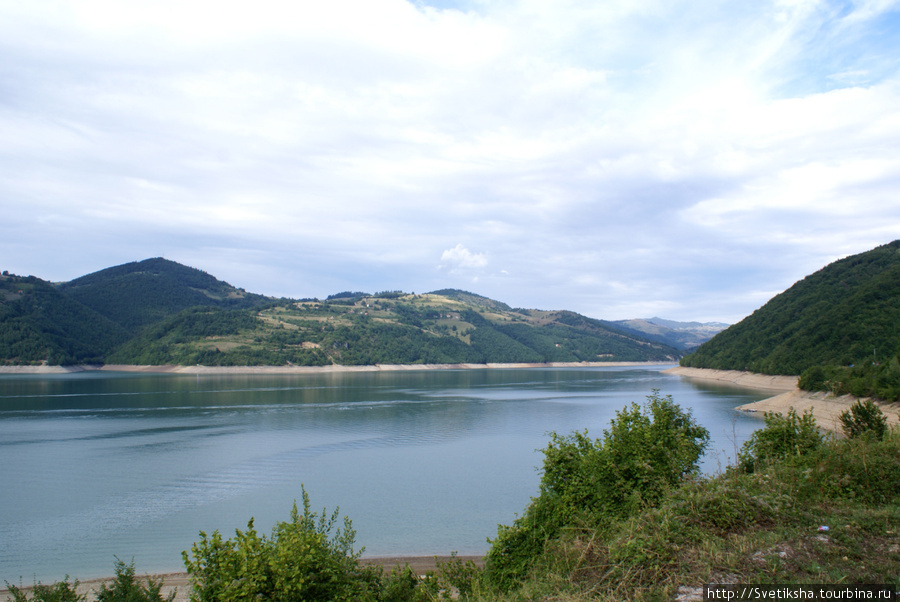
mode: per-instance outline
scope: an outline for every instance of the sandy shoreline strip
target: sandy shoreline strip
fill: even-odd
[[[359,560],[360,564],[366,566],[379,565],[388,573],[396,567],[409,567],[415,574],[423,576],[430,571],[435,571],[439,563],[444,563],[451,560],[451,556],[393,556],[391,557],[366,557]],[[185,602],[189,600],[191,587],[188,573],[167,573],[165,574],[144,574],[136,576],[139,582],[145,583],[148,576],[157,582],[162,578],[163,584],[161,592],[165,599],[172,591],[176,591],[175,602]],[[88,601],[94,601],[96,597],[95,592],[104,583],[111,583],[114,579],[111,577],[80,581],[76,592],[85,595]],[[455,556],[462,562],[471,561],[480,567],[484,565],[484,558],[480,556]],[[7,602],[12,600],[8,589],[0,589],[0,602]],[[32,588],[30,584],[21,589],[28,593]]]
[[[704,369],[679,366],[662,371],[665,374],[676,375],[692,379],[721,382],[758,390],[787,392],[797,390],[798,376],[776,376],[738,371]]]
[[[781,391],[778,395],[736,407],[739,411],[766,413],[772,412],[784,415],[793,407],[798,414],[811,410],[819,426],[824,429],[841,434],[840,415],[859,399],[850,395],[836,396],[823,392],[811,392],[802,390],[797,387],[798,376],[775,376],[736,371],[713,370],[683,367],[679,366],[662,372],[687,378],[733,384],[737,386],[766,391]],[[886,416],[889,425],[896,426],[900,425],[900,403],[888,403],[875,401]]]
[[[412,364],[406,365],[384,364],[357,366],[338,365],[322,366],[218,366],[140,365],[66,366],[33,365],[11,366],[0,366],[0,374],[57,374],[105,371],[176,374],[269,374],[276,375],[287,374],[320,374],[354,372],[447,370],[544,368],[655,366],[672,365],[672,361],[665,362],[571,362],[487,364]]]

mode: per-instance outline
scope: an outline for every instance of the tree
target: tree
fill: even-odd
[[[127,565],[117,557],[115,565],[116,577],[111,586],[104,583],[97,592],[96,602],[172,602],[176,596],[174,591],[167,598],[163,598],[160,591],[163,584],[161,580],[157,581],[148,578],[146,584],[139,583],[135,576],[134,561]]]
[[[864,401],[859,400],[851,406],[849,410],[840,413],[840,420],[845,434],[850,438],[869,436],[882,440],[887,432],[887,418],[875,403],[868,399]]]

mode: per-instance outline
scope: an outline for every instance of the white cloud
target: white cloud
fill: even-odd
[[[486,267],[488,263],[487,257],[483,254],[479,253],[473,253],[466,248],[461,243],[452,248],[444,250],[441,256],[441,264],[438,268],[447,268],[453,271],[479,269]]]
[[[18,270],[60,280],[83,274],[78,270],[165,254],[216,267],[241,264],[237,285],[264,293],[302,296],[348,290],[444,288],[447,279],[478,277],[479,292],[519,306],[566,307],[610,319],[656,307],[686,319],[747,314],[758,306],[758,291],[778,290],[828,261],[900,237],[896,151],[900,137],[900,82],[891,60],[900,50],[886,31],[898,3],[878,0],[843,5],[829,0],[541,2],[477,1],[446,11],[397,0],[216,2],[187,0],[135,5],[108,1],[0,2],[0,210],[0,256],[25,265]],[[476,253],[458,241],[479,241]]]

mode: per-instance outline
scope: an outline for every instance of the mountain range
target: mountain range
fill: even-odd
[[[5,272],[0,277],[0,364],[75,364],[98,363],[139,364],[270,365],[569,362],[598,361],[676,361],[686,349],[714,333],[720,325],[684,324],[656,319],[612,322],[590,318],[573,312],[521,309],[470,292],[446,289],[418,295],[395,291],[378,293],[344,292],[320,299],[281,299],[246,292],[201,271],[160,257],[112,267],[62,283],[52,283],[33,276],[19,276]]]

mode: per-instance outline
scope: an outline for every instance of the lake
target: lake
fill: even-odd
[[[112,574],[115,557],[134,562],[138,573],[184,571],[180,553],[198,539],[198,532],[219,529],[227,539],[253,516],[258,530],[267,534],[276,521],[288,519],[290,508],[304,486],[316,511],[336,508],[351,519],[366,556],[485,553],[500,524],[510,524],[537,492],[547,433],[587,429],[598,437],[617,411],[630,402],[642,403],[654,388],[669,395],[712,432],[712,445],[702,467],[707,474],[721,470],[762,420],[733,409],[739,405],[770,396],[766,393],[685,380],[660,373],[666,366],[635,367],[439,370],[332,373],[297,375],[185,375],[96,372],[43,376],[0,375],[0,581],[29,585],[36,579],[48,583],[67,574],[82,580]]]

